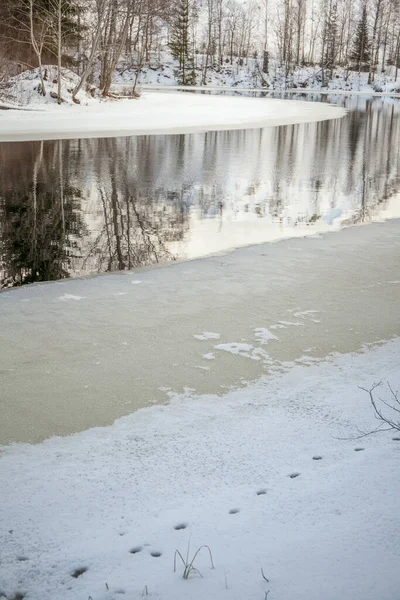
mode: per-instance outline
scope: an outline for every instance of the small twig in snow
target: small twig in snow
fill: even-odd
[[[263,571],[263,569],[261,566],[261,573],[264,580],[269,583],[270,582],[265,575]]]

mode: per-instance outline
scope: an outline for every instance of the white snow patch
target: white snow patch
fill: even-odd
[[[305,318],[307,317],[311,318],[313,315],[318,314],[319,311],[315,310],[304,310],[306,311],[296,312],[295,311],[294,316],[297,317]]]
[[[85,297],[76,295],[70,294],[63,294],[62,296],[58,297],[58,300],[63,301],[71,301],[69,300],[78,301],[85,299],[83,298]]]
[[[273,330],[279,329],[283,329],[294,326],[295,327],[300,327],[304,326],[304,323],[298,322],[283,321],[279,321],[278,323],[271,326],[270,328]]]
[[[143,283],[143,281],[141,280],[133,280],[131,283],[135,285],[138,285]]]
[[[240,356],[245,358],[249,358],[253,360],[259,360],[264,359],[268,360],[271,358],[260,348],[256,348],[250,344],[244,343],[228,343],[216,345],[215,349],[223,351],[230,353],[235,356]]]
[[[203,358],[207,360],[214,360],[215,358],[215,354],[213,353],[208,353],[203,355]]]
[[[215,345],[215,349],[220,350],[231,353],[236,356],[241,356],[249,358],[253,358],[251,353],[254,348],[252,345],[245,343],[226,343],[224,344]]]
[[[221,335],[219,333],[209,332],[203,332],[199,334],[194,334],[193,337],[198,340],[203,341],[213,339],[220,339]]]
[[[279,338],[272,333],[271,332],[271,331],[265,328],[256,328],[254,331],[256,339],[263,345],[267,345],[269,341],[274,340],[278,340]]]

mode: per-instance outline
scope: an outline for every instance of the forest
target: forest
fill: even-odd
[[[70,68],[80,77],[73,93],[94,84],[108,96],[116,71],[127,71],[134,86],[144,69],[163,70],[165,65],[172,64],[176,83],[188,85],[209,83],[210,72],[216,75],[234,66],[238,68],[246,66],[256,72],[259,87],[273,87],[278,76],[287,82],[288,87],[293,84],[293,74],[303,68],[305,74],[298,87],[307,87],[317,80],[323,88],[335,77],[345,82],[351,73],[365,74],[369,84],[374,85],[377,74],[389,72],[396,82],[398,74],[400,47],[400,0],[254,0],[244,2],[237,0],[3,0],[0,7],[0,80],[5,81],[27,69],[39,68],[42,81],[41,92],[46,95],[45,65]],[[313,75],[312,82],[307,74],[311,66]]]

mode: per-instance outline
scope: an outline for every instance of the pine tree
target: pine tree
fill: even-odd
[[[176,14],[172,24],[172,28],[171,39],[169,44],[173,57],[179,61],[178,82],[182,85],[195,85],[194,61],[193,54],[193,48],[190,29],[191,29],[191,11],[190,0],[177,0],[176,5]]]
[[[358,66],[358,71],[367,70],[371,59],[370,51],[371,47],[368,32],[368,18],[366,5],[364,3],[362,15],[357,27],[353,44],[353,48],[350,57]]]

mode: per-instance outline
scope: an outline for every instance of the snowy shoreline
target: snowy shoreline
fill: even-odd
[[[146,93],[138,100],[121,100],[105,103],[98,103],[87,106],[39,106],[39,111],[0,111],[0,142],[90,138],[91,137],[113,137],[133,135],[147,135],[174,134],[254,128],[320,121],[341,118],[347,113],[344,109],[324,104],[285,100],[226,97],[191,94],[155,93]]]
[[[158,600],[263,598],[268,589],[273,600],[316,600],[345,597],[354,600],[393,600],[397,592],[398,541],[399,443],[390,432],[359,440],[345,439],[376,426],[367,395],[358,388],[380,379],[389,380],[394,388],[399,386],[400,339],[356,354],[338,355],[309,367],[297,366],[287,372],[222,396],[198,397],[189,392],[172,400],[170,406],[155,406],[118,420],[112,427],[92,429],[73,436],[51,439],[37,446],[17,445],[0,448],[1,519],[0,570],[1,591],[8,599],[20,591],[30,600],[72,600],[81,599],[116,600],[121,597],[140,598],[146,585],[150,597]],[[195,564],[203,576],[183,581],[181,563],[174,574],[173,563],[176,548],[184,555],[190,539],[192,556],[202,543],[211,546],[215,569],[211,569],[207,552],[200,554]],[[269,582],[261,577],[261,567]]]
[[[400,93],[392,92],[376,92],[372,90],[366,90],[362,91],[350,90],[326,89],[291,88],[285,89],[272,89],[259,87],[255,88],[219,86],[184,86],[148,84],[144,84],[140,86],[143,90],[149,91],[154,90],[163,90],[161,91],[174,90],[199,91],[204,92],[210,91],[227,92],[237,92],[260,93],[275,95],[291,94],[296,95],[308,94],[313,95],[334,95],[380,97],[387,97],[400,98]],[[121,83],[116,83],[111,87],[116,90],[122,90],[132,88],[132,85]]]

